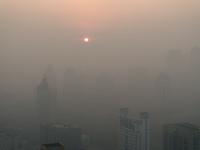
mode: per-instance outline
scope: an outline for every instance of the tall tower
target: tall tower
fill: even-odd
[[[56,73],[54,71],[53,67],[50,65],[49,65],[46,70],[45,75],[47,79],[49,86],[50,91],[51,89],[51,93],[52,107],[52,119],[55,121],[57,117],[56,118],[58,109],[57,95],[57,91],[56,80]]]
[[[149,150],[149,138],[150,134],[149,127],[149,114],[146,112],[144,112],[140,113],[140,117],[137,119],[132,118],[129,114],[128,108],[121,108],[120,111],[119,121],[118,136],[118,150]]]
[[[158,105],[158,110],[162,111],[166,109],[170,104],[169,105],[170,101],[169,103],[170,97],[170,85],[171,81],[170,77],[167,73],[163,72],[161,72],[157,77],[155,83],[156,92],[155,95],[156,93],[156,98]]]
[[[40,125],[44,125],[50,123],[52,120],[52,103],[51,90],[49,88],[48,81],[47,83],[47,78],[45,77],[43,77],[42,81],[38,87],[37,88],[37,107],[39,115],[39,123]]]

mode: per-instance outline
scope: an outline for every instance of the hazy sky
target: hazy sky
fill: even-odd
[[[0,44],[2,78],[3,82],[9,82],[13,85],[19,86],[23,87],[27,85],[36,85],[40,82],[40,78],[49,63],[53,65],[56,71],[61,73],[60,78],[67,67],[73,67],[90,70],[94,69],[105,70],[126,68],[139,65],[144,66],[151,63],[158,57],[169,49],[179,49],[186,53],[195,46],[200,47],[200,0],[0,0],[0,27],[1,35]],[[81,40],[87,35],[91,40],[89,43],[85,43]]]

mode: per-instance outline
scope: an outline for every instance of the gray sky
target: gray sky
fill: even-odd
[[[160,58],[168,49],[179,49],[187,53],[194,47],[200,47],[200,0],[108,0],[27,0],[0,0],[0,17],[1,21],[0,25],[1,35],[0,44],[2,80],[15,90],[22,89],[27,86],[31,88],[39,83],[41,78],[48,64],[51,63],[56,70],[61,75],[57,77],[62,79],[63,72],[68,67],[73,67],[84,70],[122,70],[129,67],[140,66],[149,66],[156,63],[155,58]],[[87,36],[91,39],[89,43],[84,43],[83,38]]]

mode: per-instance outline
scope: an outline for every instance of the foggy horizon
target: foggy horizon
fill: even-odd
[[[150,112],[150,121],[151,149],[158,150],[162,146],[161,133],[163,124],[184,122],[193,123],[200,126],[199,118],[200,78],[200,1],[196,0],[156,0],[142,1],[120,0],[116,1],[112,0],[87,0],[83,1],[73,0],[62,1],[58,0],[43,1],[37,0],[8,0],[0,0],[0,98],[0,121],[0,129],[9,126],[25,128],[36,128],[38,121],[38,94],[43,85],[49,84],[47,90],[54,99],[55,110],[48,120],[56,122],[67,122],[81,127],[83,132],[90,135],[93,146],[114,150],[117,149],[117,126],[119,109],[123,107],[129,107],[132,115],[136,116],[141,112]],[[38,143],[37,135],[33,135],[36,139],[33,143]],[[84,42],[84,38],[88,38],[89,42]],[[47,82],[42,78],[47,77]],[[106,123],[101,126],[102,121]]]

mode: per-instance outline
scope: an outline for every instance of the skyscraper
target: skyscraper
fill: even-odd
[[[45,76],[47,79],[49,86],[50,91],[51,89],[51,94],[52,108],[51,106],[52,110],[52,119],[55,121],[57,117],[56,118],[57,114],[56,116],[58,110],[57,105],[58,107],[57,97],[57,93],[56,78],[56,73],[54,71],[53,67],[50,65],[49,65],[46,70],[45,75]]]
[[[39,124],[42,125],[49,123],[52,121],[52,103],[51,90],[49,88],[48,81],[47,83],[47,78],[45,77],[43,77],[42,81],[38,87],[37,88],[37,109],[39,117]]]
[[[121,108],[120,111],[119,123],[118,134],[118,150],[149,150],[149,138],[150,134],[149,127],[149,114],[146,112],[140,113],[140,117],[137,119],[135,119],[130,116],[129,117],[129,112],[128,108]]]
[[[163,150],[199,150],[200,148],[200,128],[194,125],[186,123],[181,123],[179,124],[165,124],[163,127]]]

